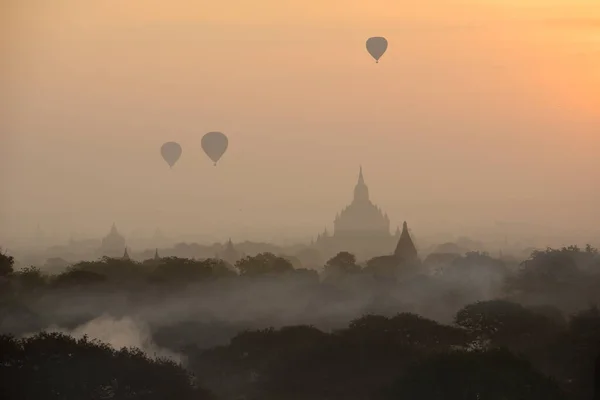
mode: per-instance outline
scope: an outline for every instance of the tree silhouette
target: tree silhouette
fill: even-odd
[[[208,393],[195,387],[190,374],[174,362],[164,359],[150,359],[138,349],[122,349],[117,351],[98,341],[90,341],[87,337],[76,339],[66,335],[55,333],[41,333],[29,338],[19,339],[9,336],[0,336],[0,374],[3,378],[0,383],[0,398],[12,400],[63,399],[67,400],[88,399],[142,399],[146,400],[183,399],[209,399]]]
[[[364,271],[372,276],[381,280],[388,281],[394,280],[399,271],[400,263],[397,257],[393,255],[386,255],[384,256],[380,256],[374,257],[368,260]]]
[[[241,276],[245,276],[252,277],[279,274],[293,271],[293,267],[290,261],[284,258],[280,257],[268,252],[264,253],[260,253],[255,256],[247,256],[239,260],[235,263],[235,267],[239,270]]]
[[[558,249],[548,249],[544,251],[534,251],[529,259],[522,262],[521,267],[516,277],[508,281],[508,289],[514,291],[523,293],[534,293],[538,292],[563,290],[567,286],[574,284],[580,275],[577,261],[581,252],[579,248],[575,246],[566,248]]]
[[[356,261],[356,256],[348,252],[340,252],[326,262],[326,267],[337,268],[345,273],[349,273],[358,271],[361,268],[357,266]]]
[[[481,352],[477,351],[473,352],[456,351],[437,355],[423,361],[407,371],[392,387],[385,397],[389,399],[416,399],[439,400],[457,399],[464,400],[497,400],[516,399],[539,400],[562,400],[566,398],[555,381],[537,372],[527,360],[515,356],[503,349]]]
[[[600,258],[597,254],[597,250],[589,246],[583,251],[576,246],[570,246],[559,249],[547,249],[543,251],[534,251],[530,258],[521,263],[520,269],[515,276],[508,276],[505,285],[505,291],[515,300],[521,302],[538,303],[542,301],[547,304],[555,305],[570,312],[574,312],[587,306],[590,300],[596,302],[600,300],[597,288],[600,283]]]
[[[600,400],[600,352],[596,357],[594,371],[594,391],[593,400]]]
[[[23,268],[15,274],[19,284],[23,289],[31,291],[39,289],[46,285],[46,280],[45,276],[41,273],[40,269],[32,266]]]
[[[232,276],[236,274],[227,268],[224,261],[216,259],[197,260],[175,257],[161,258],[159,265],[153,273],[154,277],[164,281],[179,282],[205,281],[214,278]]]
[[[554,340],[561,331],[561,326],[553,319],[541,314],[536,313],[518,304],[500,300],[492,300],[468,305],[457,312],[455,319],[456,324],[464,328],[473,335],[473,338],[481,342],[488,342],[491,347],[508,347],[513,350],[518,351],[545,345],[550,341]]]
[[[344,335],[355,338],[360,341],[384,342],[391,346],[411,348],[427,352],[446,349],[456,346],[466,346],[468,342],[468,334],[463,330],[455,327],[442,325],[436,322],[412,313],[401,313],[391,318],[375,315],[367,315],[352,321],[347,329],[342,331]]]
[[[14,259],[12,256],[8,255],[0,249],[0,277],[6,277],[12,274],[14,270]]]
[[[90,272],[100,275],[106,276],[107,278],[115,283],[123,284],[133,282],[138,282],[146,278],[151,270],[143,266],[142,264],[129,259],[114,258],[108,257],[103,257],[99,260],[95,261],[83,261],[73,265],[68,269]]]
[[[223,399],[274,400],[389,399],[393,398],[454,399],[562,399],[565,394],[571,400],[599,399],[592,372],[600,350],[600,311],[595,307],[584,307],[599,301],[600,266],[597,250],[590,246],[582,250],[574,246],[535,252],[515,273],[507,270],[503,263],[484,253],[430,256],[425,263],[441,270],[439,275],[416,273],[399,264],[394,256],[373,257],[362,270],[351,253],[341,252],[327,262],[324,271],[332,281],[321,281],[317,271],[297,268],[274,245],[272,251],[242,258],[233,266],[215,258],[156,257],[144,263],[111,258],[77,263],[62,273],[45,276],[34,266],[15,271],[13,258],[0,252],[0,331],[24,336],[54,324],[72,329],[107,311],[126,316],[143,309],[142,315],[152,315],[149,305],[159,308],[156,298],[168,300],[168,321],[152,317],[150,328],[153,342],[184,353],[199,382]],[[136,349],[115,350],[98,342],[42,333],[26,340],[3,337],[0,341],[0,399],[133,399],[208,398],[208,394],[195,388],[185,370],[165,360],[152,360]],[[228,298],[222,307],[219,296],[238,289],[251,303],[254,293],[260,293],[269,308],[274,303],[275,313],[252,307],[240,310],[241,319],[215,321],[219,310],[230,308]],[[508,293],[487,290],[483,298],[480,282],[505,279],[514,288]],[[448,321],[459,307],[451,326],[406,311],[418,311],[431,318]],[[190,256],[201,256],[200,245],[185,245]],[[313,323],[317,326],[281,326],[287,321]],[[210,295],[210,303],[186,308],[186,302],[202,301]],[[501,299],[467,303],[501,294]],[[187,283],[197,283],[199,287],[186,288]],[[69,313],[56,308],[65,304]],[[26,379],[27,388],[16,385]],[[339,329],[349,319],[349,326]]]
[[[107,277],[101,274],[89,271],[78,269],[74,267],[69,267],[65,272],[58,275],[52,282],[55,287],[68,287],[72,288],[81,287],[86,287],[90,285],[97,285],[107,281]]]
[[[327,261],[324,267],[324,271],[325,277],[328,282],[335,281],[343,278],[349,275],[355,274],[361,271],[361,267],[356,264],[356,257],[352,254],[348,252],[340,252]]]
[[[595,369],[597,357],[600,352],[600,310],[595,306],[574,314],[569,321],[568,332],[557,345],[551,349],[552,362],[565,385],[574,398],[588,399],[598,395],[594,391],[596,384],[595,379],[598,373]]]

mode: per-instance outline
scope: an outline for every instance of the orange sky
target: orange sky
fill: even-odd
[[[38,222],[60,230],[98,231],[114,219],[127,229],[152,229],[158,224],[173,230],[194,230],[199,223],[208,229],[229,231],[261,223],[266,230],[285,225],[304,233],[320,230],[350,198],[358,163],[363,163],[374,201],[388,211],[395,224],[407,218],[428,232],[443,226],[473,225],[496,218],[531,219],[541,223],[558,217],[575,225],[586,223],[599,193],[588,183],[598,176],[600,90],[600,3],[594,0],[535,1],[531,0],[370,0],[159,1],[155,0],[8,0],[3,51],[10,55],[5,75],[11,116],[3,132],[1,179],[11,186],[11,193],[1,193],[0,218],[10,230],[27,231]],[[231,146],[218,172],[209,168],[199,149],[199,135],[214,129],[230,134]],[[168,140],[180,140],[185,150],[177,170],[168,171],[157,157],[159,145]],[[387,36],[391,47],[376,66],[363,48],[365,38],[375,35]],[[119,205],[108,199],[113,192],[122,193]],[[197,210],[200,202],[213,210],[207,214]],[[254,210],[232,216],[231,209]]]

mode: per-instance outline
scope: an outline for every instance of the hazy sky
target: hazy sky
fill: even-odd
[[[600,199],[600,3],[596,0],[366,0],[169,0],[3,0],[0,11],[2,111],[0,158],[0,226],[4,235],[33,232],[37,223],[50,232],[106,232],[114,220],[125,232],[137,229],[152,232],[159,225],[168,233],[189,232],[260,236],[266,232],[315,233],[330,225],[336,213],[350,201],[360,163],[374,201],[390,214],[393,225],[407,219],[416,232],[450,231],[507,220],[587,229],[597,224]],[[214,129],[229,135],[230,148],[215,169],[200,148],[201,135]],[[181,142],[184,155],[171,171],[160,157],[159,146],[170,140]],[[364,42],[370,36],[386,36],[389,49],[377,65],[366,52]]]

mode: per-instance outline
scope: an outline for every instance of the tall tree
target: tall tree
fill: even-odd
[[[14,271],[14,259],[13,257],[8,255],[0,249],[0,277],[5,277],[11,275]]]

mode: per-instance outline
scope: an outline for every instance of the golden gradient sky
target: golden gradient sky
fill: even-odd
[[[379,0],[361,1],[339,0],[169,0],[8,0],[3,3],[4,61],[2,72],[8,106],[0,151],[3,187],[0,200],[1,233],[30,232],[38,222],[52,232],[103,232],[115,221],[127,232],[137,228],[151,232],[158,224],[168,232],[200,231],[233,236],[253,231],[256,237],[277,230],[306,235],[330,224],[336,212],[349,202],[359,163],[363,164],[373,200],[389,213],[394,225],[407,218],[417,232],[454,231],[506,219],[577,228],[592,227],[590,213],[597,212],[600,134],[600,3],[596,0]],[[231,148],[215,170],[200,151],[201,134],[216,129],[229,135]],[[184,149],[181,161],[171,172],[159,158],[159,145],[170,140],[180,141]],[[377,66],[363,49],[366,37],[385,35],[391,46]]]

